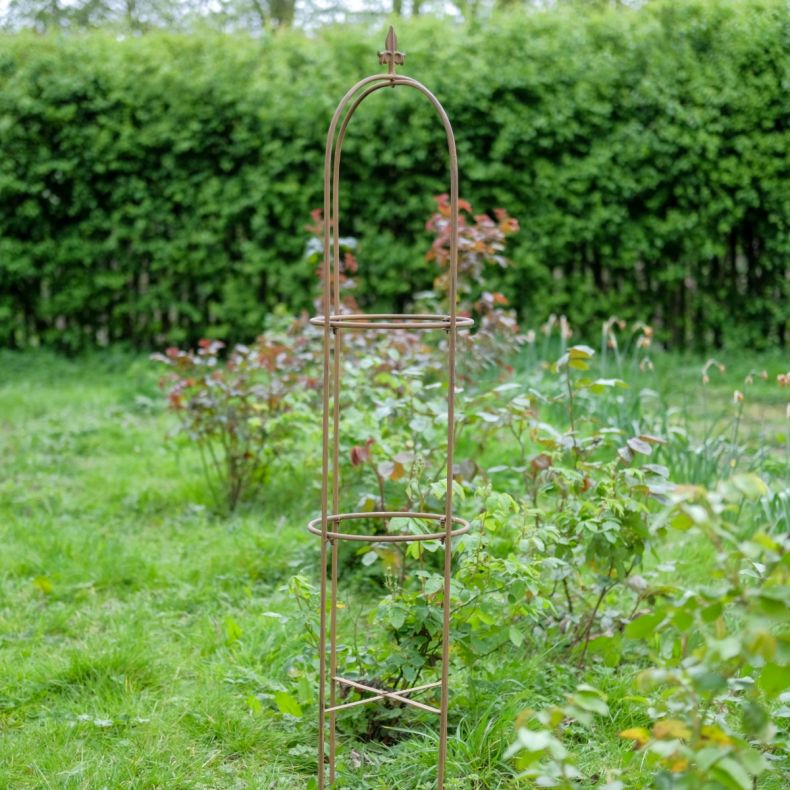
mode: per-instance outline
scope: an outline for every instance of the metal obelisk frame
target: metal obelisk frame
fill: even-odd
[[[323,288],[322,314],[310,322],[323,328],[323,430],[321,516],[308,524],[308,530],[321,537],[319,737],[318,748],[318,788],[327,787],[327,756],[329,786],[335,781],[336,736],[335,721],[337,712],[347,708],[387,699],[437,714],[440,719],[437,788],[444,788],[447,745],[450,596],[452,550],[451,539],[468,531],[470,523],[453,515],[452,498],[454,435],[456,328],[473,324],[470,318],[457,316],[456,299],[458,251],[458,168],[455,141],[450,122],[441,104],[426,87],[414,79],[396,74],[395,67],[404,63],[404,54],[398,51],[394,30],[390,28],[379,62],[387,67],[387,72],[362,79],[346,93],[334,113],[327,136],[324,175],[324,244],[322,270]],[[417,314],[350,314],[341,312],[340,279],[339,181],[342,145],[351,116],[368,96],[385,87],[408,86],[425,95],[436,111],[446,132],[450,174],[450,230],[449,315]],[[447,469],[444,513],[385,511],[361,513],[340,513],[339,447],[341,360],[343,332],[359,330],[391,331],[399,329],[423,330],[442,329],[447,333]],[[339,542],[346,540],[376,543],[439,540],[444,543],[443,622],[441,680],[414,688],[386,691],[337,675],[337,607]],[[438,522],[438,531],[422,534],[397,534],[371,535],[339,531],[346,520],[412,518]],[[411,699],[408,695],[440,687],[439,708]],[[342,686],[372,695],[366,698],[338,705],[338,688]],[[327,558],[332,566],[328,579]],[[329,586],[329,618],[326,612]],[[326,752],[326,729],[330,730]]]

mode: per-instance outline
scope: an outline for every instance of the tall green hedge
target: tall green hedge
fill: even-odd
[[[498,16],[480,26],[462,27],[427,19],[402,23],[398,34],[408,57],[405,72],[423,81],[443,100],[457,132],[464,195],[479,211],[503,206],[523,224],[511,247],[514,266],[501,275],[501,286],[531,325],[553,310],[581,325],[610,314],[652,321],[673,344],[784,343],[788,331],[790,283],[790,17],[785,0],[676,0],[580,16],[571,10]],[[257,40],[216,35],[152,35],[122,40],[104,33],[68,37],[20,35],[0,37],[0,343],[39,343],[75,348],[122,340],[140,347],[191,341],[204,334],[240,340],[254,336],[273,305],[309,306],[316,279],[303,257],[309,211],[321,203],[323,139],[333,107],[350,84],[374,70],[382,32],[347,27],[327,29],[313,37],[289,31]],[[447,189],[442,132],[429,106],[415,94],[399,89],[372,96],[351,124],[343,162],[342,232],[361,237],[362,289],[372,305],[402,307],[412,292],[431,283],[423,223],[433,208],[431,196]]]

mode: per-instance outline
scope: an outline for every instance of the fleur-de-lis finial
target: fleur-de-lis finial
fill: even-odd
[[[405,54],[397,50],[397,38],[393,26],[390,26],[385,43],[385,50],[379,52],[379,63],[383,65],[388,65],[388,74],[395,74],[395,65],[404,65],[405,59]]]

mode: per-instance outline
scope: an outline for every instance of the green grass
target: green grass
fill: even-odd
[[[0,494],[0,787],[235,787],[303,787],[311,766],[301,747],[314,739],[307,721],[298,727],[268,710],[253,714],[246,700],[253,694],[269,694],[288,679],[287,664],[299,646],[287,637],[300,629],[296,614],[281,586],[293,571],[315,566],[315,554],[301,527],[311,503],[308,495],[303,507],[275,482],[266,501],[228,520],[212,515],[195,454],[166,448],[163,438],[171,426],[159,409],[154,374],[149,363],[109,358],[76,363],[38,354],[20,358],[6,355],[0,401],[3,472]]]
[[[283,587],[293,573],[316,576],[318,545],[303,528],[318,502],[317,480],[275,474],[261,499],[228,518],[214,513],[196,452],[165,438],[174,425],[163,411],[156,386],[156,371],[147,360],[111,354],[72,361],[42,353],[3,354],[0,398],[0,788],[305,788],[314,774],[315,704],[312,685],[298,680],[302,667],[316,658],[302,638],[302,615]],[[513,722],[520,709],[559,702],[578,677],[545,647],[542,655],[527,646],[455,677],[450,749],[450,787],[474,789],[513,787],[515,781],[500,756],[513,738]],[[434,731],[417,716],[413,733],[388,748],[341,739],[341,788],[403,790],[432,786],[436,747]],[[577,743],[584,775],[603,777],[605,767],[621,764],[629,749],[616,735],[624,724],[632,671],[596,669],[592,681],[610,695],[612,715],[595,730],[595,741]],[[305,716],[296,718],[279,714],[272,695],[285,688],[298,695]],[[771,426],[779,425],[780,396],[774,381],[759,391]],[[688,373],[670,377],[678,403],[692,392],[692,363]],[[720,389],[737,387],[737,369]],[[764,788],[781,788],[779,779],[760,783]],[[706,558],[690,563],[700,573]]]

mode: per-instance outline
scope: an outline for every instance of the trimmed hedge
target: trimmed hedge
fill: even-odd
[[[653,321],[662,337],[675,344],[785,343],[790,315],[790,101],[790,15],[784,0],[676,0],[579,16],[571,10],[497,16],[482,26],[457,28],[430,18],[403,22],[398,32],[407,56],[405,72],[425,82],[445,104],[457,133],[462,175],[461,192],[480,211],[502,205],[522,223],[500,285],[532,326],[552,311],[565,313],[579,326],[610,314]],[[334,104],[356,79],[373,71],[382,33],[337,26],[314,37],[288,31],[257,40],[208,34],[187,36],[156,34],[121,40],[104,33],[67,37],[21,35],[0,37],[0,342],[12,345],[47,344],[73,349],[122,340],[138,347],[193,341],[202,335],[245,340],[259,331],[268,311],[282,301],[294,309],[309,306],[316,278],[303,257],[309,211],[321,204],[323,139]],[[432,195],[447,190],[442,130],[425,100],[401,88],[372,96],[352,122],[344,155],[341,232],[361,237],[361,292],[370,294],[370,305],[400,308],[433,278],[423,225],[433,208]]]

